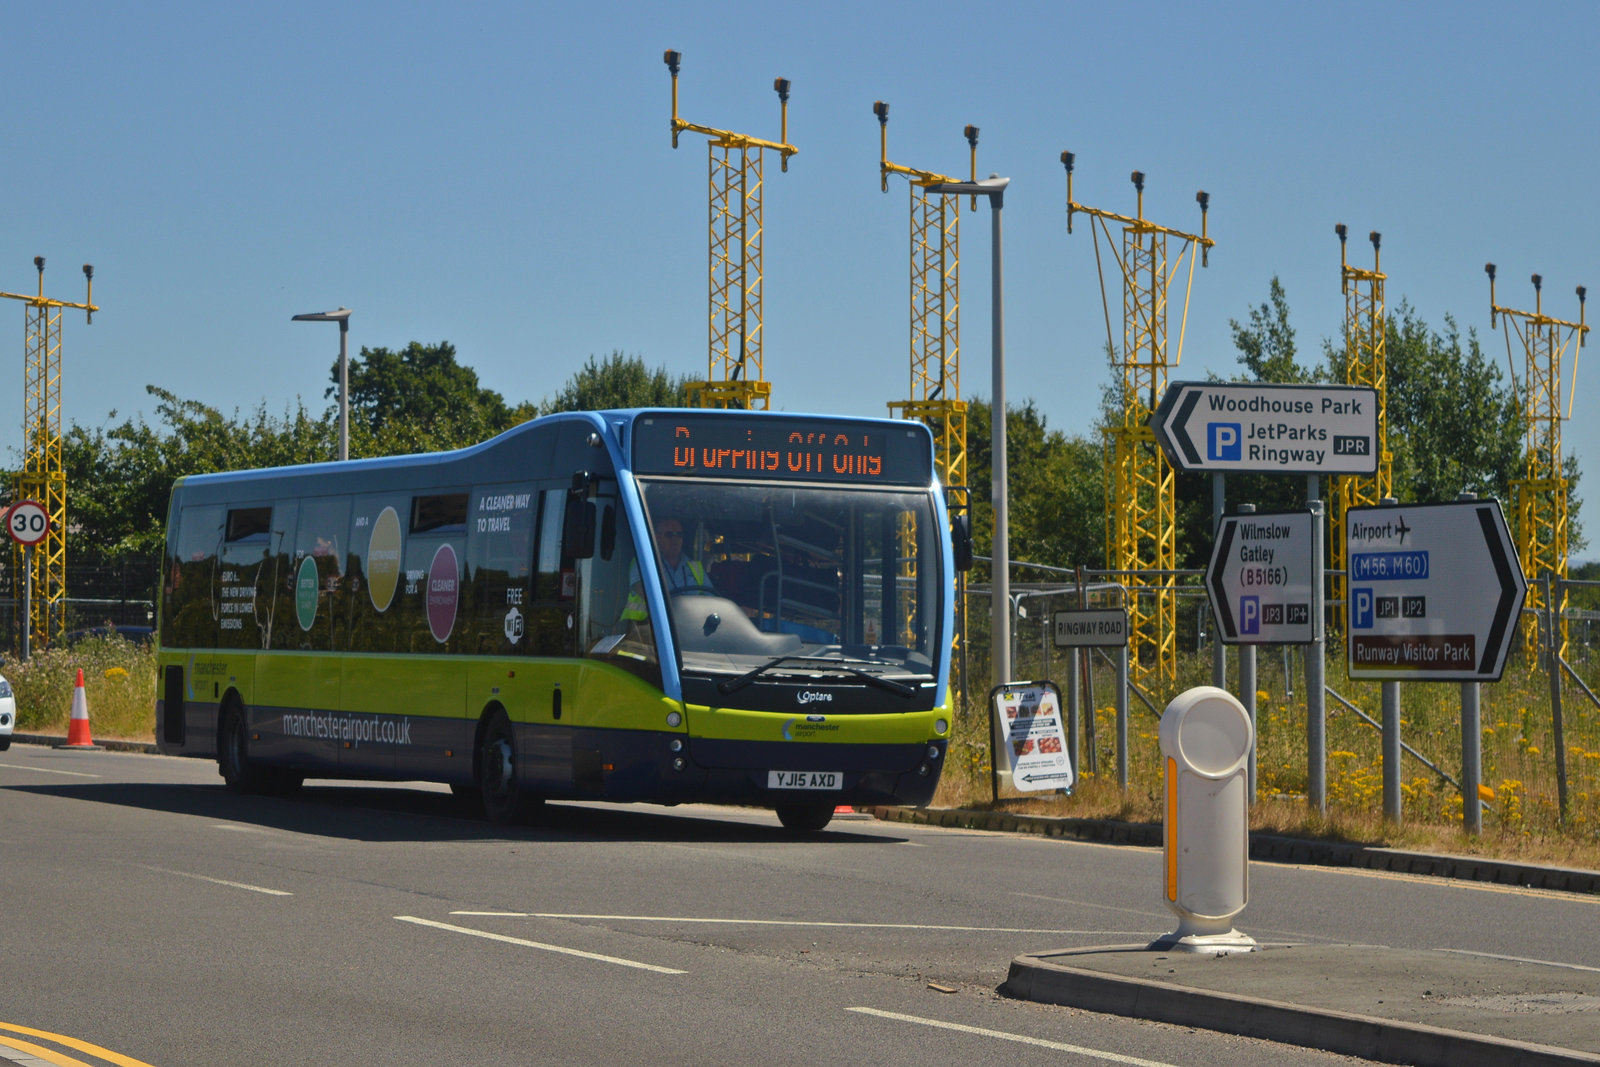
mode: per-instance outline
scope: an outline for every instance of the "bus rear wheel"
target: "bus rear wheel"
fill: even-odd
[[[495,824],[510,824],[527,821],[539,810],[544,800],[524,791],[517,772],[517,757],[514,731],[503,713],[496,713],[484,730],[475,759],[480,800],[484,816]]]
[[[222,710],[218,727],[217,753],[218,769],[228,789],[241,794],[259,791],[262,783],[260,774],[250,763],[248,748],[248,736],[243,708],[235,701],[229,700]]]
[[[813,802],[782,803],[775,806],[775,813],[783,826],[791,835],[805,835],[819,832],[825,828],[833,818],[835,806],[832,802]]]

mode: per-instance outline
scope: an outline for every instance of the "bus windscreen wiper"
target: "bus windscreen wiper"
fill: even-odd
[[[780,655],[737,677],[719,682],[717,688],[720,693],[729,694],[743,688],[754,681],[758,676],[787,661],[816,662],[827,664],[823,669],[844,674],[867,683],[890,691],[902,696],[912,696],[916,692],[913,687],[851,667],[830,659],[789,655]]]

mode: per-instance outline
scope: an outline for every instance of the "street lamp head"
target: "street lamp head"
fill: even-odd
[[[292,316],[292,321],[326,321],[339,322],[342,328],[346,327],[352,310],[342,307],[333,311],[299,314]]]

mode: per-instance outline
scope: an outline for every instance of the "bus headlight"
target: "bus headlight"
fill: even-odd
[[[683,720],[681,713],[677,711],[673,711],[667,714],[666,721],[668,726],[674,728],[680,726]]]
[[[938,746],[931,745],[928,750],[928,758],[931,760],[938,760],[942,754]]]
[[[941,718],[935,721],[935,732],[940,735],[944,735],[949,730],[949,722],[945,719]]]
[[[679,738],[675,738],[670,741],[669,746],[670,751],[677,753],[682,751],[683,747],[683,741]]]
[[[673,759],[672,763],[673,769],[680,772],[684,770],[686,766],[686,761],[681,757]]]

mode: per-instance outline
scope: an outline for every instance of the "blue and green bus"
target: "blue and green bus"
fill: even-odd
[[[547,799],[766,805],[794,832],[821,830],[839,805],[928,803],[939,781],[952,723],[950,672],[954,569],[971,550],[961,521],[954,542],[927,428],[915,422],[715,410],[628,410],[548,415],[461,451],[190,476],[176,483],[171,498],[161,591],[157,738],[163,753],[216,759],[227,786],[242,793],[291,791],[309,777],[444,782],[498,823],[526,819]]]

